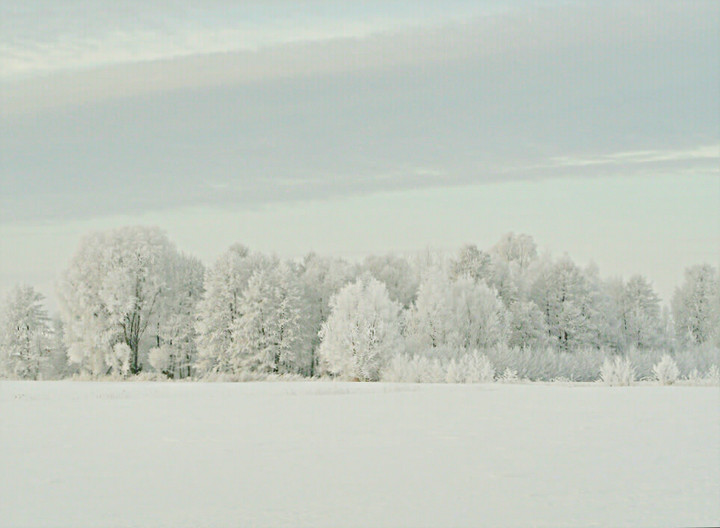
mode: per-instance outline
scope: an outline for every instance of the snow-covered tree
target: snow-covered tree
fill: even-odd
[[[271,260],[261,255],[251,254],[247,248],[238,244],[228,249],[206,273],[204,293],[197,310],[197,344],[199,369],[204,372],[233,372],[236,366],[233,359],[235,352],[233,330],[242,313],[241,301],[251,276],[259,269],[266,269],[274,265]]]
[[[675,321],[676,336],[683,342],[694,344],[702,344],[720,338],[720,295],[717,271],[714,267],[706,264],[691,267],[686,270],[684,283],[676,290],[672,300],[673,313]]]
[[[317,364],[317,350],[320,344],[319,330],[330,314],[330,299],[345,286],[357,278],[357,270],[355,266],[343,260],[319,256],[314,253],[309,253],[304,259],[301,267],[300,276],[307,313],[307,333],[312,337],[309,350],[310,356],[309,360],[310,376],[315,375]]]
[[[232,363],[236,371],[251,371],[265,373],[307,373],[309,369],[309,341],[304,320],[305,312],[297,277],[288,265],[284,264],[277,268],[257,270],[251,277],[240,301],[241,313],[233,327]]]
[[[597,343],[600,347],[617,352],[623,351],[627,348],[624,327],[625,297],[626,299],[625,283],[621,277],[615,277],[597,282],[597,288],[596,319],[598,336]]]
[[[195,328],[197,307],[203,295],[205,270],[203,264],[196,258],[181,253],[170,263],[170,287],[163,299],[161,310],[162,317],[157,322],[155,347],[151,350],[149,361],[154,368],[171,378],[190,377],[196,357],[196,341],[197,333]]]
[[[546,344],[547,338],[547,327],[542,312],[534,302],[530,301],[520,301],[513,304],[510,308],[510,326],[508,343],[511,347],[526,348],[535,348],[540,349]]]
[[[496,291],[483,283],[475,283],[466,278],[460,278],[452,283],[452,319],[458,347],[466,350],[475,349],[483,350],[506,342],[508,335],[508,314]]]
[[[520,272],[524,272],[537,257],[537,247],[532,237],[525,234],[516,234],[511,232],[504,235],[490,250],[491,255],[508,264],[517,266]]]
[[[417,295],[417,291],[419,283],[419,278],[411,266],[407,259],[390,254],[382,256],[369,256],[363,261],[362,269],[370,273],[373,277],[386,285],[391,300],[397,301],[404,307],[409,307]]]
[[[322,341],[318,353],[323,367],[333,375],[365,381],[374,381],[379,379],[381,371],[390,358],[402,351],[403,341],[400,331],[400,304],[390,299],[385,285],[366,274],[353,283],[346,286],[332,297],[330,304],[331,312],[320,333]]]
[[[49,357],[46,362],[46,367],[44,377],[51,379],[61,379],[72,374],[72,368],[68,361],[68,354],[67,347],[64,340],[64,330],[62,320],[56,316],[50,323],[49,352]]]
[[[495,291],[482,282],[476,282],[469,276],[463,275],[453,280],[442,269],[435,269],[425,274],[420,286],[417,300],[408,312],[405,332],[411,349],[425,350],[446,347],[453,349],[482,349],[505,342],[508,334],[508,314]]]
[[[544,314],[549,336],[561,350],[569,350],[596,344],[597,334],[595,301],[590,282],[584,272],[566,256],[555,262],[548,262],[538,275],[532,286],[532,299]]]
[[[492,272],[492,261],[491,256],[487,253],[478,249],[475,245],[469,244],[462,247],[458,254],[457,258],[452,261],[450,272],[452,278],[458,278],[464,276],[469,277],[475,281],[483,280],[489,283],[489,279]]]
[[[638,349],[654,347],[662,343],[662,326],[660,304],[660,300],[649,282],[640,275],[635,275],[629,279],[624,288],[622,319],[622,329],[624,336],[624,340],[627,345]]]
[[[466,245],[460,250],[458,257],[451,262],[450,274],[453,279],[458,279],[462,277],[468,277],[476,282],[483,282],[488,286],[494,288],[507,307],[517,300],[518,294],[518,289],[507,261],[480,250],[474,245]]]
[[[97,374],[107,372],[115,362],[112,358],[116,343],[124,343],[130,350],[129,373],[138,373],[142,367],[140,353],[141,343],[147,331],[155,328],[163,298],[171,288],[169,266],[178,253],[164,233],[157,228],[139,226],[122,228],[93,234],[84,238],[61,282],[59,295],[66,340],[70,358]]]
[[[0,366],[7,376],[33,379],[37,378],[41,371],[42,364],[49,357],[49,330],[47,313],[42,305],[43,296],[30,286],[15,286],[9,294],[4,304],[0,321]]]

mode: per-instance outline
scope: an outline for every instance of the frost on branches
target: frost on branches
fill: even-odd
[[[393,356],[399,354],[403,348],[403,341],[400,331],[400,304],[390,299],[385,285],[368,275],[364,275],[353,283],[348,285],[332,298],[330,303],[331,313],[321,330],[322,343],[319,350],[321,365],[331,374],[348,379],[355,379],[363,381],[378,381],[382,369]]]
[[[145,342],[147,337],[160,344],[159,322],[183,306],[171,300],[178,291],[192,287],[184,275],[176,276],[173,267],[180,255],[164,234],[157,228],[129,227],[88,235],[82,242],[62,280],[59,294],[69,358],[94,374],[123,371],[125,358],[118,358],[118,351],[130,350],[127,362],[127,373],[136,374],[143,368],[141,351],[146,352],[149,347]],[[115,346],[122,343],[127,348]],[[154,339],[148,335],[155,332]]]
[[[36,379],[41,371],[42,363],[49,358],[49,344],[50,334],[47,313],[41,305],[43,297],[30,286],[17,286],[10,293],[6,300],[0,321],[0,349],[2,353],[0,360],[0,367],[4,372],[6,376],[13,377]]]
[[[159,228],[130,227],[91,234],[84,238],[59,283],[60,317],[49,324],[38,293],[28,287],[17,287],[3,305],[0,341],[0,374],[7,377],[52,378],[80,375],[126,377],[145,371],[158,378],[255,379],[279,376],[332,376],[360,380],[473,381],[495,378],[491,371],[515,373],[522,379],[594,381],[600,378],[626,384],[630,378],[670,383],[679,380],[713,380],[720,362],[720,285],[717,269],[708,265],[691,266],[670,302],[663,306],[650,281],[641,275],[603,279],[595,266],[579,267],[567,256],[539,255],[531,236],[509,233],[487,251],[468,244],[453,255],[427,251],[410,258],[395,255],[369,256],[357,263],[310,253],[299,261],[281,260],[234,244],[208,269],[196,258],[179,252]]]

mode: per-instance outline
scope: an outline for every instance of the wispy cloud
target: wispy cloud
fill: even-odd
[[[89,30],[86,41],[77,27],[67,45],[55,47],[63,32],[26,42],[17,36],[4,42],[28,53],[19,67],[44,73],[0,82],[2,164],[0,184],[0,222],[127,213],[200,204],[225,207],[423,187],[559,176],[717,173],[720,101],[720,3],[635,3],[544,5],[494,12],[462,4],[457,12],[473,15],[463,22],[429,8],[418,15],[409,7],[384,21],[377,4],[367,13],[326,14],[299,29],[284,18],[267,20],[251,9],[223,26],[221,17],[196,15],[190,27],[182,27],[183,13],[131,22],[102,21],[104,31]],[[257,30],[253,49],[238,49],[239,33],[250,35]]]

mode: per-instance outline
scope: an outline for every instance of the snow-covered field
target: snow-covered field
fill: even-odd
[[[196,383],[4,382],[0,382],[0,525],[4,527],[247,526],[685,526],[720,525],[720,390],[716,387],[643,386],[615,388],[596,385],[406,385],[315,382],[223,384]]]

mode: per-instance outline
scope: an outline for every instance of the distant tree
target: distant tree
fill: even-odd
[[[691,267],[686,269],[684,283],[676,290],[672,300],[673,313],[675,321],[676,336],[684,343],[695,344],[702,344],[717,338],[720,331],[720,295],[717,271],[714,267],[706,264]]]
[[[582,270],[566,256],[555,262],[548,262],[536,279],[532,287],[532,299],[544,314],[549,336],[562,351],[595,344],[597,334],[595,301],[590,282]]]
[[[660,305],[660,300],[649,282],[642,275],[635,275],[629,279],[624,288],[622,320],[622,328],[625,342],[629,346],[639,349],[654,347],[662,343],[662,325]]]
[[[157,322],[155,347],[150,351],[149,360],[153,368],[172,378],[181,378],[191,376],[197,353],[196,347],[197,333],[195,328],[197,308],[204,291],[204,277],[205,269],[201,261],[196,258],[180,253],[171,263],[169,273],[171,287],[162,299],[163,303],[161,307],[162,316]]]
[[[451,289],[452,281],[445,271],[439,267],[433,267],[426,271],[420,284],[417,299],[406,315],[405,331],[412,354],[418,349],[433,349],[443,346],[458,346],[452,321],[453,306]]]
[[[301,296],[297,278],[288,265],[284,264],[277,268],[257,270],[252,276],[240,301],[241,313],[233,328],[233,363],[237,371],[249,371],[280,374],[289,373],[305,373],[309,370],[308,359],[309,340],[304,319],[306,311]]]
[[[270,259],[261,255],[251,254],[247,248],[238,244],[229,248],[206,273],[205,290],[197,309],[197,334],[198,364],[200,371],[220,373],[225,372],[233,372],[237,366],[234,359],[236,348],[234,344],[234,328],[242,314],[242,298],[252,275],[258,270],[270,268],[276,264]]]
[[[3,306],[0,330],[0,349],[3,369],[6,375],[23,378],[36,379],[40,373],[42,365],[49,356],[49,330],[47,313],[42,305],[43,296],[29,286],[17,286],[12,289]]]
[[[379,379],[381,371],[390,358],[402,351],[403,345],[399,322],[400,304],[390,299],[385,285],[368,275],[364,275],[355,282],[346,286],[332,297],[330,304],[331,310],[330,315],[323,325],[320,334],[322,342],[318,351],[321,363],[329,373],[349,379],[356,379],[364,381],[375,381]]]
[[[510,327],[508,344],[513,347],[524,348],[539,348],[544,346],[547,340],[547,328],[543,314],[539,307],[533,301],[520,301],[513,304],[510,308]]]
[[[317,365],[317,353],[320,343],[319,333],[323,323],[327,320],[330,312],[330,299],[345,286],[356,279],[358,271],[355,266],[343,260],[319,256],[311,252],[304,258],[300,272],[300,279],[302,286],[302,295],[305,301],[307,313],[307,332],[311,337],[308,362],[310,376],[315,376]]]
[[[461,248],[456,259],[451,262],[451,268],[450,273],[452,278],[456,279],[463,276],[469,277],[475,281],[483,280],[489,283],[489,279],[492,273],[492,261],[491,256],[487,253],[478,249],[476,245],[468,244]]]
[[[425,275],[419,289],[418,298],[407,314],[406,333],[411,348],[430,349],[441,347],[455,349],[487,348],[505,342],[508,335],[508,313],[496,293],[483,282],[476,282],[469,276],[465,275],[452,279],[440,269],[435,269]]]
[[[516,234],[511,232],[504,235],[490,250],[490,254],[497,257],[500,260],[510,265],[516,265],[523,273],[537,257],[537,247],[532,237],[525,234]]]
[[[157,228],[145,227],[127,227],[93,234],[84,238],[61,282],[59,294],[66,341],[71,359],[82,364],[96,374],[104,373],[118,364],[115,345],[122,342],[129,350],[129,374],[141,371],[140,350],[141,342],[147,331],[156,327],[163,299],[172,289],[170,269],[177,252],[164,233]]]
[[[466,245],[460,251],[456,259],[451,262],[450,277],[456,279],[467,277],[476,282],[483,282],[488,286],[494,288],[507,307],[518,299],[518,291],[510,267],[507,261],[480,250],[475,245]]]
[[[68,352],[64,340],[64,331],[62,321],[57,315],[50,321],[49,352],[49,357],[46,363],[46,377],[53,379],[61,379],[68,376],[72,373],[72,368],[68,361]]]
[[[417,295],[417,291],[419,284],[419,279],[407,259],[392,255],[385,255],[383,256],[369,256],[363,261],[362,269],[368,272],[376,279],[386,285],[391,300],[397,301],[404,307],[408,308]]]

